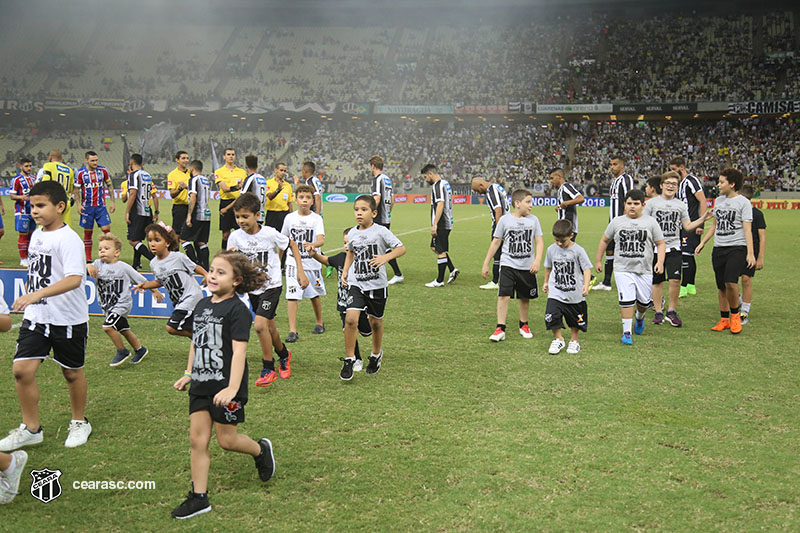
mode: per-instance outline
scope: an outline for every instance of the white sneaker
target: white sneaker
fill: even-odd
[[[505,340],[506,335],[504,331],[500,328],[497,328],[493,334],[489,337],[491,341],[498,342]]]
[[[479,286],[480,289],[489,290],[495,290],[498,288],[498,284],[494,283],[493,281],[489,281],[489,282],[483,285]]]
[[[435,280],[431,282],[425,284],[425,286],[430,288],[439,287],[443,287],[445,283]]]
[[[746,313],[740,313],[741,323],[742,325],[746,325],[748,322],[748,316],[750,316]]]
[[[37,444],[43,442],[43,432],[40,428],[40,431],[36,433],[31,433],[23,423],[19,427],[9,432],[8,436],[1,440],[0,441],[0,451],[9,452],[25,446]]]
[[[20,260],[20,266],[25,267],[27,268],[29,265],[29,260],[26,258]]]
[[[605,285],[601,282],[602,283],[599,283],[593,287],[592,286],[592,290],[596,290],[611,291],[613,287]]]
[[[460,273],[460,272],[456,267],[450,274],[447,281],[448,284],[452,283],[456,280]]]
[[[404,281],[404,276],[401,276],[395,275],[388,281],[388,285],[398,284],[399,283],[403,283]]]
[[[68,436],[65,442],[65,447],[72,448],[85,444],[92,431],[92,428],[88,420],[80,421],[71,420],[68,429]]]
[[[580,344],[576,341],[570,341],[567,347],[566,353],[571,354],[576,354],[579,352],[581,348]]]
[[[20,450],[12,453],[14,464],[10,471],[5,473],[0,470],[0,504],[5,504],[10,503],[19,492],[20,480],[24,470],[28,457],[25,451]]]
[[[363,360],[359,359],[356,359],[353,365],[353,370],[354,372],[361,371],[363,368]]]
[[[564,341],[560,339],[554,339],[551,343],[549,349],[549,353],[554,355],[559,353],[563,349],[565,345]]]

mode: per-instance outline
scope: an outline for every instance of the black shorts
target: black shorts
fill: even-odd
[[[430,247],[434,249],[437,254],[445,253],[449,251],[449,235],[451,230],[447,229],[437,229],[437,235],[432,237]]]
[[[348,305],[347,310],[355,309],[365,311],[368,315],[381,320],[383,317],[388,296],[387,288],[370,290],[364,292],[358,287],[350,285],[348,291]]]
[[[145,216],[134,214],[130,214],[130,223],[128,227],[127,237],[129,241],[140,242],[144,241],[146,237],[145,228],[154,222],[153,221],[152,216]]]
[[[25,318],[20,328],[14,360],[42,360],[46,359],[52,348],[54,361],[64,368],[76,370],[84,367],[86,345],[88,334],[88,322],[70,326],[61,326],[38,324],[31,330],[31,322]]]
[[[368,337],[372,335],[372,329],[366,312],[362,311],[359,317],[358,326],[358,333],[363,337]],[[344,330],[345,325],[346,315],[346,311],[340,311],[340,315],[342,324]]]
[[[695,256],[695,250],[700,243],[701,239],[701,236],[696,234],[695,231],[687,232],[682,229],[681,232],[681,251],[683,255],[691,256]]]
[[[653,285],[657,285],[662,283],[667,280],[680,280],[681,276],[682,254],[680,250],[674,250],[666,253],[664,264],[664,272],[660,274],[654,272],[653,277]],[[655,266],[657,259],[655,255],[653,265]]]
[[[246,400],[235,399],[225,406],[221,407],[214,405],[213,400],[213,396],[197,396],[189,393],[189,411],[190,415],[195,412],[202,411],[209,411],[212,421],[222,424],[238,424],[245,422],[245,410]]]
[[[188,204],[173,204],[172,209],[172,225],[173,229],[177,235],[181,235],[182,229],[185,223],[188,213]]]
[[[282,230],[284,218],[288,215],[289,211],[280,211],[268,210],[266,213],[266,217],[265,224],[277,230],[279,232],[283,231]]]
[[[282,287],[274,287],[256,295],[248,294],[253,313],[257,316],[263,317],[269,320],[273,320],[275,318],[278,305],[282,291]]]
[[[219,219],[219,225],[222,232],[230,231],[238,228],[235,218],[234,210],[231,208],[223,214],[221,212]],[[227,206],[233,203],[236,199],[220,199],[220,211]]]
[[[178,331],[186,331],[191,333],[193,330],[193,311],[174,309],[166,325]]]
[[[112,328],[119,332],[129,330],[131,329],[128,321],[126,316],[111,312],[105,314],[105,319],[102,327],[107,328]]]
[[[576,328],[583,332],[587,332],[588,322],[588,314],[586,301],[575,303],[567,303],[554,299],[548,299],[546,304],[545,319],[546,329],[551,330],[564,328],[564,319],[568,327],[572,328]]]
[[[538,298],[538,284],[536,275],[527,270],[520,270],[505,266],[500,267],[498,296],[525,299],[533,299]]]
[[[193,242],[208,243],[209,241],[211,222],[209,221],[197,221],[193,217],[191,226],[184,224],[180,236],[181,240],[189,242]]]
[[[727,247],[714,247],[712,253],[712,264],[718,289],[725,290],[725,283],[738,283],[739,278],[746,267],[746,246],[729,246]]]

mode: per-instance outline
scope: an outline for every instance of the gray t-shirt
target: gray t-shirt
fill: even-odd
[[[664,238],[667,252],[672,251],[680,251],[681,247],[681,232],[683,221],[689,221],[690,219],[686,203],[675,198],[667,200],[660,196],[648,199],[642,214],[647,215],[656,219],[662,231]]]
[[[368,262],[377,255],[383,255],[387,250],[396,248],[404,244],[388,229],[383,226],[373,223],[369,228],[361,230],[356,226],[349,231],[347,248],[354,253],[354,260],[348,272],[348,284],[359,287],[362,291],[366,291],[385,288],[388,284],[385,268],[385,264],[378,269],[373,268]]]
[[[175,309],[186,310],[193,310],[203,295],[199,285],[193,276],[196,265],[184,254],[177,252],[171,252],[162,260],[154,258],[149,262],[155,277],[166,289]]]
[[[716,222],[714,247],[746,246],[746,240],[742,222],[752,222],[753,218],[752,203],[741,194],[730,198],[723,196],[716,198],[713,212]]]
[[[105,313],[114,313],[125,316],[129,313],[132,307],[131,284],[146,283],[147,279],[125,262],[106,263],[99,259],[92,263],[97,270],[97,295],[99,304]]]
[[[663,233],[657,221],[652,217],[643,215],[636,219],[630,218],[625,214],[614,218],[607,227],[604,233],[606,237],[615,241],[614,262],[614,269],[618,272],[627,272],[639,274],[653,273],[653,252],[656,241],[660,241],[664,239]]]
[[[534,259],[535,253],[534,238],[543,235],[540,223],[537,217],[531,214],[521,218],[513,216],[513,214],[509,213],[502,216],[497,223],[493,237],[503,239],[500,265],[520,270],[529,270]]]
[[[586,298],[582,295],[583,279],[583,271],[592,269],[592,264],[585,250],[579,245],[574,243],[566,249],[561,247],[554,242],[547,249],[544,262],[545,268],[551,269],[548,281],[549,289],[548,298],[571,304],[582,302]]]

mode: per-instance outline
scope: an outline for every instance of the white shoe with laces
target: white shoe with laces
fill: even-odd
[[[570,341],[567,347],[566,353],[570,354],[576,354],[580,351],[581,347],[578,341]]]
[[[425,284],[426,287],[432,288],[439,287],[443,287],[445,283],[435,280]]]
[[[9,432],[8,436],[0,440],[0,451],[6,452],[10,452],[24,446],[34,445],[43,442],[43,431],[40,429],[37,433],[33,433],[26,428],[25,424],[20,424],[20,426]]]
[[[65,442],[65,447],[72,448],[80,446],[86,443],[92,431],[92,427],[88,420],[81,421],[71,420],[68,429],[68,436]]]
[[[13,466],[6,472],[0,471],[0,504],[5,504],[10,503],[19,492],[20,481],[28,458],[26,451],[19,450],[12,453],[13,461]]]
[[[356,372],[361,371],[363,368],[363,360],[361,359],[356,359],[353,365],[353,371]]]
[[[549,349],[549,353],[554,355],[559,353],[564,348],[565,344],[564,340],[558,339],[554,339],[551,343]]]
[[[398,284],[399,283],[403,283],[404,281],[404,276],[401,276],[395,275],[388,281],[388,285]]]
[[[489,282],[483,285],[479,286],[480,289],[487,290],[495,290],[499,287],[498,284],[494,283],[493,281],[489,281]]]
[[[613,287],[605,285],[601,282],[594,286],[591,290],[596,291],[611,291]]]

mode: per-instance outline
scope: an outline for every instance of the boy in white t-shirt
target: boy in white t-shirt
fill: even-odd
[[[68,385],[72,414],[65,446],[74,447],[85,444],[93,429],[84,415],[87,393],[86,377],[83,370],[88,329],[88,306],[85,291],[85,259],[82,239],[61,219],[68,202],[65,190],[58,182],[44,181],[34,185],[29,192],[34,221],[41,227],[33,232],[29,252],[29,262],[26,292],[13,303],[12,310],[24,312],[14,358],[13,371],[22,413],[22,423],[0,442],[0,451],[8,451],[43,442],[43,432],[39,420],[39,391],[36,379],[36,373],[41,363],[52,351],[54,361],[60,365]]]
[[[295,192],[295,199],[298,205],[298,210],[290,213],[284,219],[282,233],[298,244],[304,272],[308,280],[308,287],[301,287],[296,266],[292,264],[293,254],[290,249],[287,254],[286,279],[288,308],[289,334],[285,340],[290,343],[298,341],[297,322],[298,302],[305,297],[311,299],[316,321],[312,334],[320,334],[325,332],[320,296],[327,295],[322,275],[320,263],[311,257],[310,252],[324,245],[324,226],[322,217],[310,210],[314,200],[314,189],[308,185],[299,185]]]

